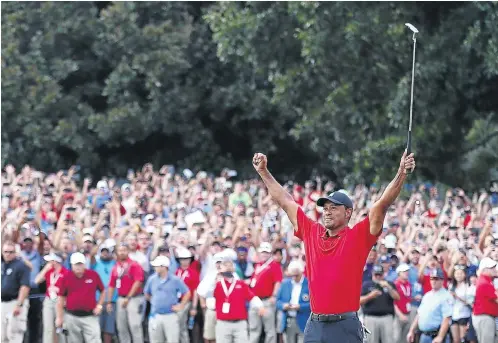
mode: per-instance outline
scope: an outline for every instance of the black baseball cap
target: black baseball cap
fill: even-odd
[[[383,267],[380,265],[374,265],[372,269],[372,274],[376,274],[379,275],[384,273]]]
[[[433,269],[430,273],[430,278],[443,279],[444,279],[444,274],[442,270],[443,269],[437,268],[435,269]]]
[[[320,207],[323,207],[326,202],[329,201],[337,205],[342,205],[346,207],[347,208],[353,208],[353,203],[349,196],[344,193],[340,191],[332,192],[329,196],[320,198],[317,200],[316,205]]]

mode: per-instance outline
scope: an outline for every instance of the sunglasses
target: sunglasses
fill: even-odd
[[[457,265],[453,268],[456,270],[464,270],[467,268],[463,265]]]
[[[430,280],[437,280],[435,281],[439,280],[443,280],[441,278],[435,277],[430,277]]]
[[[7,250],[2,253],[7,254],[13,254],[16,252],[11,250]]]

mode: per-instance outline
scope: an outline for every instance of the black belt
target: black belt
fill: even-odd
[[[336,322],[344,320],[349,318],[353,318],[357,317],[357,313],[355,312],[345,312],[347,313],[337,314],[318,314],[312,313],[311,315],[311,319],[312,321],[325,322]]]
[[[17,296],[12,297],[6,296],[2,296],[1,298],[1,302],[9,302],[17,299],[19,297]]]
[[[79,317],[93,316],[93,312],[92,311],[74,310],[65,310],[70,314]]]
[[[129,297],[126,295],[124,296],[118,295],[119,298],[133,298],[141,296],[143,294],[137,294],[131,297]]]
[[[419,331],[423,334],[432,338],[434,338],[438,336],[439,332],[439,328],[434,330],[428,331]]]

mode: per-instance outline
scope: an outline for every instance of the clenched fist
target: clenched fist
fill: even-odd
[[[253,158],[253,160],[252,162],[255,169],[258,173],[263,171],[267,170],[267,158],[264,154],[260,153],[256,153]]]
[[[405,150],[402,156],[400,163],[400,168],[406,175],[408,170],[412,172],[415,168],[416,165],[415,162],[414,154],[412,153],[407,156],[407,151]]]

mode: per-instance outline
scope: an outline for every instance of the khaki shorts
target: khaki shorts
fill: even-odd
[[[203,338],[207,340],[215,340],[216,336],[216,314],[215,310],[206,309],[206,311],[204,321],[204,325]]]

